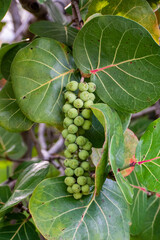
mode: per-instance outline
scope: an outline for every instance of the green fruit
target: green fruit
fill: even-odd
[[[83,125],[82,126],[83,129],[85,130],[89,130],[92,125],[91,121],[89,120],[85,120]]]
[[[67,139],[65,139],[64,144],[66,146],[68,146],[70,144]]]
[[[86,177],[82,176],[81,176],[77,178],[77,183],[82,186],[86,184],[87,180]]]
[[[93,101],[91,100],[89,100],[85,102],[84,105],[85,108],[90,108],[91,105],[93,105]]]
[[[90,82],[88,84],[88,91],[91,93],[95,92],[96,88],[96,85],[94,83]]]
[[[82,136],[78,136],[76,140],[76,143],[80,146],[82,146],[86,144],[87,140],[86,138]]]
[[[73,194],[73,192],[72,187],[67,187],[67,192],[68,192],[72,194]]]
[[[68,134],[66,138],[66,140],[70,143],[74,143],[76,140],[76,135],[72,134]]]
[[[73,119],[77,117],[78,116],[78,112],[77,109],[73,108],[71,108],[68,112],[68,116]]]
[[[75,143],[71,143],[70,145],[69,143],[67,150],[71,153],[73,153],[77,151],[78,147]]]
[[[70,168],[66,168],[65,171],[65,175],[69,177],[74,175],[74,171]]]
[[[74,174],[78,177],[83,175],[84,173],[84,172],[83,168],[79,167],[75,169]]]
[[[78,131],[79,136],[80,135],[84,135],[85,134],[85,130],[83,128],[79,128]]]
[[[80,116],[77,116],[74,120],[74,124],[77,126],[82,126],[84,122],[84,118]]]
[[[66,129],[65,128],[62,132],[63,139],[64,138],[66,138],[68,134],[68,130]]]
[[[93,183],[91,177],[87,177],[87,184],[91,186]]]
[[[90,99],[90,93],[88,91],[84,91],[80,93],[80,96],[81,100],[86,101]]]
[[[69,103],[71,103],[75,101],[76,97],[77,96],[73,93],[68,91],[68,92],[65,93],[65,99],[68,100]]]
[[[82,91],[87,91],[88,89],[88,83],[84,82],[83,83],[79,83],[79,90]]]
[[[87,177],[91,176],[90,175],[89,172],[84,172],[84,176]]]
[[[72,108],[72,105],[68,103],[65,103],[63,107],[64,108],[62,108],[64,113],[67,113],[69,110],[70,109]]]
[[[67,159],[67,157],[64,161],[64,165],[65,167],[69,167],[69,165],[70,159]]]
[[[69,82],[66,86],[66,89],[70,91],[76,91],[78,88],[78,82],[74,81]]]
[[[90,167],[90,166],[89,162],[85,161],[81,163],[81,167],[86,171],[89,171]]]
[[[74,193],[73,196],[76,200],[81,199],[83,195],[81,194],[83,193]]]
[[[89,93],[89,100],[90,100],[94,101],[95,99],[95,95],[93,93]]]
[[[87,185],[82,186],[82,192],[85,193],[89,193],[90,189],[89,185],[85,184]]]
[[[81,150],[78,155],[80,156],[78,157],[82,160],[86,160],[89,156],[89,153],[85,150]]]
[[[73,169],[76,169],[77,168],[79,164],[78,160],[74,159],[71,159],[69,162],[69,167]]]
[[[84,150],[89,151],[90,151],[92,147],[92,143],[89,141],[87,141],[87,142],[83,147]]]
[[[78,98],[78,99],[75,100],[73,104],[75,108],[77,108],[78,109],[83,107],[83,101],[82,100]]]
[[[73,194],[74,193],[79,193],[81,190],[81,188],[79,184],[74,184],[72,187]]]
[[[72,158],[72,154],[67,150],[64,151],[64,156],[67,158]]]
[[[92,111],[89,109],[84,109],[81,114],[82,114],[83,117],[87,119],[90,119],[92,115]]]
[[[68,117],[66,117],[63,122],[66,127],[67,125],[67,127],[73,123],[73,119],[72,119]]]
[[[64,181],[64,183],[68,186],[72,186],[76,181],[74,177],[66,177]]]
[[[68,127],[68,133],[74,134],[77,133],[78,129],[78,127],[76,125],[72,124]]]

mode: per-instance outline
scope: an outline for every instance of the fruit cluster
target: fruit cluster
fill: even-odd
[[[84,135],[86,130],[89,130],[92,124],[91,121],[92,111],[88,108],[92,105],[95,98],[94,92],[96,88],[96,84],[89,82],[90,83],[83,82],[79,83],[75,81],[70,81],[66,86],[66,91],[64,95],[66,102],[63,107],[63,111],[65,115],[63,123],[64,129],[62,132],[62,134],[65,139],[65,143],[66,149],[64,152],[66,158],[64,162],[65,168],[66,166],[65,173],[66,177],[64,181],[67,186],[67,191],[73,195],[75,199],[80,199],[84,195],[88,195],[90,192],[90,187],[92,184],[92,180],[90,176],[90,164],[88,160],[91,153],[92,144]]]

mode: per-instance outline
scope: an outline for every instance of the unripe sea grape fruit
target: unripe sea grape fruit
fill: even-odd
[[[82,126],[83,129],[85,130],[89,130],[92,125],[91,121],[89,120],[85,120],[83,125]]]
[[[77,116],[74,120],[74,124],[77,126],[82,126],[84,122],[84,118],[80,116]]]
[[[89,93],[89,100],[90,100],[94,101],[95,99],[95,95],[93,93]]]
[[[86,177],[87,179],[87,184],[91,186],[93,183],[91,177]]]
[[[67,99],[69,103],[73,103],[75,101],[76,97],[76,95],[74,93],[70,92],[68,93],[69,92],[65,92],[67,93],[69,94],[66,94],[66,101]]]
[[[92,115],[92,113],[90,109],[83,109],[81,113],[84,118],[86,119],[90,119]]]
[[[64,163],[65,167],[69,167],[69,165],[70,159],[67,159],[67,157],[64,161]]]
[[[72,119],[68,117],[66,117],[63,122],[66,127],[67,125],[67,127],[73,123],[73,119]]]
[[[67,112],[69,113],[67,113],[69,117],[73,119],[77,117],[78,116],[78,112],[76,108],[72,108]]]
[[[77,183],[82,186],[86,184],[87,180],[86,177],[82,176],[81,176],[77,178]]]
[[[89,193],[90,189],[89,185],[85,184],[87,185],[83,185],[82,188],[82,192],[85,193]]]
[[[74,170],[74,174],[78,177],[83,175],[84,173],[84,172],[83,168],[79,167]]]
[[[89,153],[85,150],[81,150],[78,155],[80,156],[78,157],[82,160],[86,160],[89,156]]]
[[[69,162],[69,167],[73,169],[76,169],[77,168],[79,164],[78,160],[74,159],[71,159]]]
[[[66,88],[67,90],[72,91],[76,91],[78,88],[78,82],[74,81],[70,81],[72,82],[67,83]]]
[[[88,84],[88,91],[91,93],[95,92],[96,88],[96,85],[94,83],[90,82]]]
[[[73,184],[72,189],[74,193],[77,193],[81,191],[81,188],[79,184]]]
[[[75,143],[71,143],[70,145],[69,143],[67,150],[72,153],[76,152],[78,148],[78,147]]]
[[[66,138],[68,134],[68,130],[66,129],[65,128],[62,132],[63,139],[64,138]]]
[[[78,132],[79,135],[84,135],[85,134],[85,130],[81,127],[79,127]]]
[[[67,158],[72,158],[72,154],[66,149],[64,152],[64,156]]]
[[[81,163],[81,167],[86,171],[89,171],[90,167],[90,166],[89,162],[85,161]]]
[[[92,143],[89,141],[87,141],[87,142],[83,147],[84,150],[89,151],[90,151],[92,147]]]
[[[65,175],[69,177],[74,175],[74,171],[70,168],[66,168],[65,171]]]
[[[64,144],[66,147],[70,144],[67,139],[65,139]]]
[[[70,109],[72,108],[72,105],[68,103],[65,103],[63,107],[64,108],[62,108],[64,113],[67,113],[69,110]]]
[[[66,137],[66,140],[70,143],[74,143],[76,140],[76,135],[72,134],[68,134]]]
[[[74,193],[73,196],[76,200],[81,199],[83,195],[81,194],[83,193]]]
[[[84,105],[85,108],[90,108],[91,105],[93,105],[93,101],[91,100],[89,100],[85,102]]]
[[[87,139],[83,136],[78,136],[76,140],[76,143],[80,146],[82,146],[86,144],[87,143]]]
[[[68,127],[68,133],[74,134],[77,133],[78,129],[78,127],[76,125],[72,124]]]
[[[84,82],[80,83],[79,84],[79,90],[82,91],[87,91],[88,89],[88,83]]]
[[[72,187],[67,187],[67,192],[68,192],[72,194],[73,194],[73,192]]]
[[[88,91],[84,91],[80,93],[80,96],[81,100],[86,101],[90,99],[90,93]]]
[[[77,98],[73,103],[74,107],[78,109],[83,107],[83,101],[81,99]]]
[[[72,186],[76,181],[74,177],[66,177],[64,181],[67,186]]]

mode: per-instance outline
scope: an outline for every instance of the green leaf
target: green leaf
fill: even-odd
[[[12,80],[10,78],[10,70],[12,62],[16,54],[21,48],[25,47],[28,44],[25,40],[24,42],[20,42],[15,45],[13,44],[11,49],[8,50],[3,56],[1,60],[1,64],[0,69],[1,67],[1,72],[4,78],[8,80]],[[1,53],[0,55],[1,57]]]
[[[150,124],[145,133],[141,138],[137,147],[136,152],[136,158],[138,162],[140,162],[152,159],[160,156],[160,118]],[[160,159],[156,159],[151,161],[142,163],[143,164],[136,164],[135,168],[138,179],[148,190],[155,192],[160,192]]]
[[[13,133],[9,132],[3,128],[1,126],[0,129],[0,156],[5,158],[6,155],[12,159],[18,159],[22,157],[25,153],[27,149],[27,148],[24,144],[21,135],[18,133]]]
[[[87,239],[98,240],[96,239],[121,240],[129,240],[129,220],[128,207],[115,181],[107,179],[99,196],[95,197],[96,195],[86,196],[81,200],[75,200],[72,195],[68,195],[65,185],[62,178],[54,178],[45,180],[37,186],[30,200],[29,208],[37,227],[44,237],[49,240],[54,239],[56,240],[61,239],[69,240],[74,239],[78,240]]]
[[[120,111],[132,112],[136,112],[149,106],[156,102],[160,96],[160,81],[159,77],[160,73],[160,48],[151,37],[147,30],[137,23],[131,20],[118,16],[100,16],[94,18],[84,25],[84,26],[77,35],[73,47],[73,54],[76,64],[83,73],[91,73],[91,79],[97,86],[97,94],[101,99],[104,102],[110,106]]]
[[[30,222],[26,216],[20,213],[16,213],[18,214],[10,214],[6,216],[5,217],[5,218],[0,220],[0,240],[17,240],[21,239],[26,240],[40,240],[40,239],[36,230],[35,226]]]
[[[36,163],[29,166],[21,173],[17,180],[14,191],[12,195],[1,209],[0,212],[1,215],[3,212],[16,205],[31,194],[36,186],[43,180],[48,172],[49,168],[49,163],[47,162],[39,162],[41,163]]]
[[[103,15],[115,15],[122,16],[126,18],[128,18],[137,22],[147,29],[152,35],[156,42],[159,43],[159,37],[160,35],[156,17],[152,9],[146,0],[138,0],[134,1],[122,0],[110,0],[106,1],[102,0],[93,0],[90,5],[88,15],[89,16],[98,12],[102,14]]]
[[[0,12],[0,21],[1,21],[7,12],[9,8],[11,1],[12,0],[0,0],[0,7],[1,11]]]
[[[11,191],[9,187],[10,186],[4,185],[6,186],[0,186],[0,209],[2,207],[4,203],[8,200],[11,195]]]
[[[63,119],[62,108],[64,103],[63,94],[63,88],[67,83],[73,76],[74,69],[70,66],[70,62],[71,58],[65,47],[62,47],[60,43],[59,43],[54,40],[45,38],[41,38],[35,40],[29,45],[19,51],[13,61],[11,70],[11,74],[13,85],[13,89],[18,103],[23,113],[31,120],[39,123],[41,122],[56,126],[61,127]]]
[[[130,233],[133,235],[137,235],[141,232],[143,228],[143,224],[146,218],[147,199],[147,195],[146,192],[143,191],[139,188],[142,188],[142,185],[140,184],[134,171],[127,177],[127,178],[130,183],[133,187],[134,185],[134,192],[133,203],[130,207],[131,216],[131,220]]]
[[[131,120],[131,114],[124,112],[117,111],[118,114],[120,118],[122,124],[123,132],[125,132],[129,125]]]
[[[13,169],[13,162],[9,161],[5,160],[7,159],[1,159],[0,157],[0,183],[2,183],[6,180],[7,180],[10,175],[12,175]]]
[[[147,208],[145,209],[146,213],[146,216],[143,223],[143,230],[141,234],[140,235],[140,239],[143,240],[159,240],[160,236],[160,230],[159,226],[160,218],[160,198],[155,196],[151,196],[148,201]]]
[[[144,133],[149,125],[152,121],[152,120],[147,117],[149,116],[145,116],[134,120],[133,119],[129,126],[130,129],[135,133],[138,138],[140,138]]]
[[[38,21],[40,22],[36,22],[32,24],[31,23],[29,30],[36,35],[40,36],[41,37],[45,37],[52,38],[69,46],[72,46],[75,38],[78,32],[78,30],[72,27],[64,26],[58,23],[51,22],[47,21]]]
[[[7,82],[6,84],[0,92],[0,126],[1,126],[10,131],[19,132],[25,131],[31,128],[33,124],[21,111],[18,105],[13,91],[11,82]]]

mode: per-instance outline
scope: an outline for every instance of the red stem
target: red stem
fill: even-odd
[[[116,65],[109,65],[98,69],[90,70],[91,73],[95,74],[95,73],[103,70],[114,66]]]

